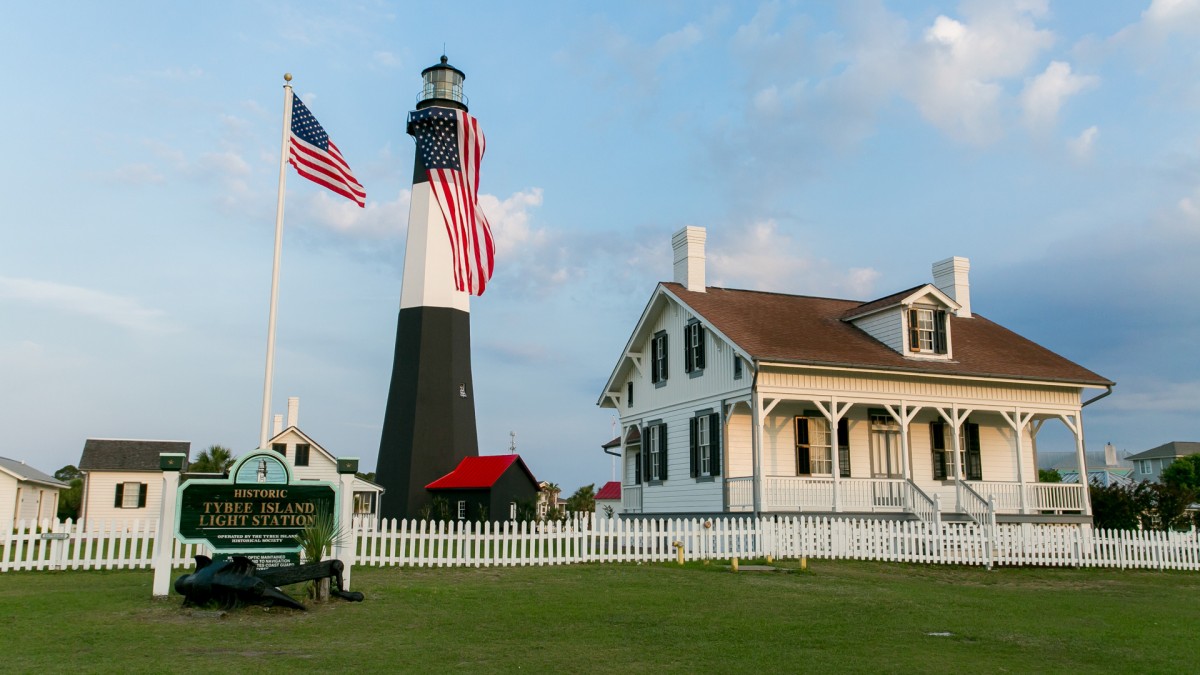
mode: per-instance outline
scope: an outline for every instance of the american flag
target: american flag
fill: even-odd
[[[488,220],[478,205],[479,166],[485,149],[485,139],[476,119],[464,111],[436,107],[410,112],[408,132],[416,138],[419,159],[426,169],[430,184],[441,211],[451,244],[456,289],[481,296],[493,272],[495,248]]]
[[[299,98],[293,94],[292,103],[291,128],[289,138],[289,163],[294,166],[299,174],[355,202],[361,207],[365,207],[365,190],[355,177],[336,146],[320,124]]]

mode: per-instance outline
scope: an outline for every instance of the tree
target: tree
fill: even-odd
[[[70,483],[73,479],[82,478],[83,474],[75,465],[67,465],[54,472],[54,478],[65,483]]]
[[[82,500],[83,480],[81,471],[73,465],[67,465],[55,472],[54,476],[58,480],[68,483],[69,487],[64,490],[60,491],[57,516],[61,520],[78,518]]]
[[[1152,506],[1152,497],[1148,482],[1125,486],[1115,483],[1107,486],[1089,484],[1089,492],[1093,513],[1094,527],[1102,529],[1119,529],[1134,530],[1138,529],[1149,520],[1147,514]]]
[[[231,450],[221,445],[212,445],[206,450],[202,451],[190,465],[189,472],[198,473],[226,473],[236,460]]]
[[[595,488],[594,484],[589,484],[579,488],[567,501],[567,507],[571,512],[578,513],[592,513],[595,509]]]
[[[1058,470],[1053,468],[1051,469],[1038,469],[1038,481],[1044,483],[1062,483],[1062,477]]]
[[[1196,454],[1178,458],[1164,469],[1161,474],[1162,484],[1194,490],[1200,489],[1200,454]]]
[[[1152,503],[1150,513],[1153,517],[1151,525],[1160,530],[1181,530],[1190,527],[1192,520],[1187,512],[1188,507],[1196,500],[1197,494],[1196,490],[1185,486],[1156,483],[1148,484]]]

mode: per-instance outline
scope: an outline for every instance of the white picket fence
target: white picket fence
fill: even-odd
[[[681,549],[685,560],[776,558],[850,559],[988,566],[1070,566],[1200,570],[1200,543],[1195,532],[1141,532],[1097,530],[1081,525],[1001,524],[991,528],[970,523],[929,524],[921,522],[800,516],[703,519],[581,518],[538,523],[494,523],[415,521],[358,522],[351,531],[357,556],[349,563],[362,566],[496,566],[626,562],[660,562],[676,560]],[[95,524],[47,521],[36,527],[21,522],[16,530],[0,535],[0,573],[12,570],[148,568],[152,567],[156,523],[144,521]],[[172,568],[190,568],[195,553],[209,554],[203,547],[173,542]]]

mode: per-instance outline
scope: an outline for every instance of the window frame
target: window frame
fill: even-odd
[[[665,386],[669,376],[669,359],[668,336],[666,331],[657,331],[651,339],[650,347],[651,369],[651,382],[657,387]]]
[[[298,443],[295,447],[295,451],[293,461],[294,466],[301,467],[301,466],[305,467],[310,466],[310,461],[311,445],[306,443]]]
[[[913,305],[906,310],[908,351],[915,354],[945,356],[950,354],[949,340],[948,313],[943,309],[928,305]],[[927,315],[928,321],[924,320]]]
[[[723,474],[722,457],[722,447],[723,437],[722,420],[718,412],[710,408],[696,412],[689,421],[690,476],[700,481],[710,481]]]
[[[684,370],[692,377],[696,377],[702,374],[706,366],[706,338],[703,324],[696,319],[690,319],[684,329]]]

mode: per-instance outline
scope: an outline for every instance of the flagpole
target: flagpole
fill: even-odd
[[[287,160],[291,120],[293,90],[290,84],[292,77],[290,73],[286,73],[284,89],[285,99],[282,133],[276,224],[267,341],[266,364],[259,448],[265,448],[268,440],[268,428],[270,413],[273,367],[279,273],[282,244],[282,234]]]

